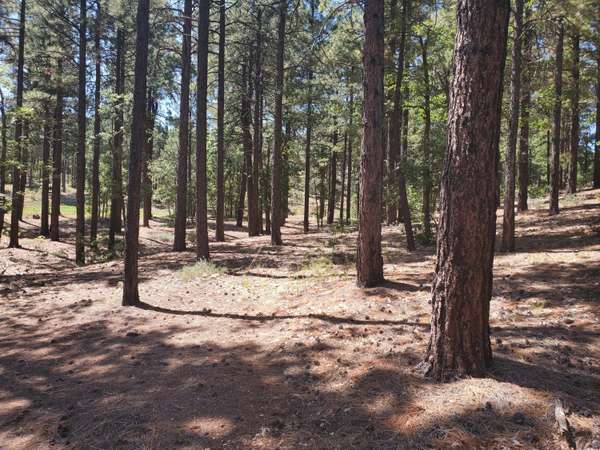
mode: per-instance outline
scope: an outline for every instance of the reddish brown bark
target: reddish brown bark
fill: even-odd
[[[489,307],[492,291],[492,270],[494,249],[496,198],[496,185],[502,89],[502,75],[504,69],[509,11],[509,2],[494,0],[458,0],[457,5],[457,23],[448,127],[448,137],[441,184],[440,221],[438,230],[437,261],[432,292],[432,311],[431,334],[426,361],[427,373],[436,380],[447,380],[457,376],[480,376],[492,363],[489,320]]]
[[[382,132],[384,92],[383,86],[384,50],[384,0],[366,0],[364,12],[365,38],[363,54],[363,90],[364,94],[363,123],[363,135],[361,149],[360,172],[359,230],[356,261],[357,273],[357,284],[362,287],[370,287],[380,284],[383,280],[383,261],[381,251],[381,235],[382,201],[381,188],[383,180],[383,163],[384,145]]]
[[[552,146],[550,164],[550,205],[549,212],[551,216],[559,213],[560,168],[561,123],[562,109],[562,76],[563,56],[564,34],[564,26],[561,19],[559,25],[556,53],[555,70],[555,84],[552,135]]]
[[[580,127],[579,116],[580,110],[579,106],[580,88],[580,76],[579,72],[580,56],[580,38],[579,34],[576,30],[572,36],[572,51],[573,59],[571,69],[571,73],[573,85],[571,89],[571,115],[570,156],[568,186],[568,193],[577,193],[577,170],[579,143],[579,135]]]

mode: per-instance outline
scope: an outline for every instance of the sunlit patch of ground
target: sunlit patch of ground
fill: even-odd
[[[140,264],[142,308],[120,308],[122,264],[99,252],[84,269],[74,266],[73,219],[63,219],[64,242],[54,243],[35,237],[36,220],[25,216],[23,250],[0,249],[2,311],[0,319],[0,446],[10,448],[192,448],[560,448],[565,445],[555,429],[552,401],[560,396],[582,449],[600,435],[600,192],[587,190],[565,200],[560,216],[548,217],[543,200],[534,202],[532,210],[517,216],[517,253],[496,256],[494,292],[491,308],[495,366],[487,378],[463,380],[441,385],[433,384],[414,370],[424,355],[429,333],[430,292],[434,261],[433,247],[406,252],[402,226],[384,227],[385,285],[364,291],[354,285],[354,228],[301,232],[300,219],[292,216],[284,230],[284,248],[271,247],[269,237],[248,238],[246,232],[228,223],[226,243],[211,243],[211,264],[196,264],[193,250],[179,254],[170,251],[172,231],[167,220],[156,220],[141,233],[142,253]]]

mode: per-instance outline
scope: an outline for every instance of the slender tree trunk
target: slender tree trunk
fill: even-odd
[[[54,112],[54,122],[52,159],[53,163],[52,178],[52,195],[51,216],[50,237],[52,241],[59,241],[59,222],[60,208],[61,186],[61,175],[64,174],[62,157],[63,149],[63,82],[62,78],[63,64],[61,57],[57,62],[56,76],[57,80],[56,91],[56,104]]]
[[[338,137],[337,129],[333,134],[332,143],[332,149],[330,157],[329,185],[328,208],[327,220],[327,224],[329,225],[333,224],[335,211],[336,199],[337,175],[337,153],[336,149]]]
[[[352,196],[352,170],[353,150],[354,132],[353,127],[354,105],[354,95],[353,86],[351,83],[350,88],[349,113],[348,130],[349,128],[348,147],[348,160],[347,165],[348,169],[347,196],[346,222],[350,225]],[[350,79],[353,75],[353,69],[351,71]],[[357,212],[358,210],[358,203],[357,205]]]
[[[117,29],[116,56],[116,65],[115,70],[116,80],[115,93],[117,98],[115,108],[116,113],[114,123],[113,153],[112,170],[111,205],[108,247],[111,252],[114,252],[115,246],[115,235],[121,233],[122,229],[123,198],[122,166],[124,131],[124,114],[123,107],[125,63],[124,59],[125,45],[125,32],[123,28]]]
[[[177,182],[176,213],[173,251],[184,251],[186,247],[187,200],[187,182],[189,138],[189,115],[191,59],[192,2],[192,0],[185,0],[184,7],[182,57],[182,66],[179,133],[179,144]]]
[[[92,190],[91,209],[90,232],[90,239],[92,245],[96,245],[98,230],[99,201],[100,189],[99,170],[101,143],[101,120],[100,113],[101,91],[101,1],[97,0],[97,4],[95,30],[95,80],[94,103],[94,138],[92,168]]]
[[[257,205],[254,186],[255,182],[253,174],[253,155],[252,138],[250,130],[251,126],[251,107],[250,100],[252,93],[250,78],[251,78],[251,72],[250,65],[242,64],[242,79],[241,114],[240,121],[242,129],[242,144],[243,144],[246,174],[246,189],[248,204],[248,230],[249,236],[257,236],[258,234],[256,227],[257,222],[256,217]],[[250,55],[249,60],[253,59]]]
[[[257,15],[256,52],[255,61],[254,88],[254,118],[253,141],[253,167],[252,169],[254,181],[254,190],[253,195],[255,199],[256,207],[256,223],[254,231],[256,235],[260,235],[262,231],[262,214],[261,199],[259,185],[262,185],[261,178],[261,167],[262,141],[261,137],[262,129],[262,118],[261,114],[262,96],[262,87],[261,83],[262,71],[262,10],[258,8]]]
[[[344,223],[344,207],[345,193],[346,177],[347,155],[348,137],[348,133],[347,128],[344,134],[344,140],[342,160],[341,175],[340,197],[339,220],[339,224],[343,229]]]
[[[49,182],[50,170],[49,166],[50,162],[51,116],[49,106],[46,104],[44,108],[43,142],[42,145],[42,158],[43,162],[42,169],[42,186],[41,209],[41,223],[40,232],[41,236],[47,237],[50,235],[49,220]]]
[[[236,227],[243,227],[243,222],[245,203],[247,183],[247,161],[244,153],[244,158],[242,164],[242,171],[240,175],[239,193],[236,214]]]
[[[153,157],[154,135],[155,119],[157,111],[157,105],[153,95],[153,90],[149,87],[147,95],[146,120],[145,129],[145,136],[143,157],[142,176],[143,222],[143,227],[150,227],[149,221],[152,217],[152,180],[150,167]]]
[[[281,230],[281,216],[282,212],[281,191],[281,181],[282,149],[283,145],[282,132],[282,111],[284,80],[284,54],[287,8],[287,0],[279,0],[279,12],[278,37],[276,59],[275,98],[274,115],[273,145],[272,160],[271,187],[271,241],[272,245],[282,245]]]
[[[17,61],[17,80],[16,103],[17,115],[15,129],[16,155],[16,163],[13,170],[12,207],[9,248],[20,248],[19,239],[19,219],[18,214],[24,199],[24,194],[20,190],[20,185],[22,173],[22,169],[20,166],[22,162],[23,132],[23,120],[21,116],[21,109],[23,105],[24,75],[24,56],[25,36],[26,14],[26,0],[21,0],[19,24],[19,37]]]
[[[363,92],[364,97],[363,118],[363,135],[361,148],[359,229],[356,264],[357,270],[357,284],[362,287],[373,287],[383,282],[383,260],[381,250],[381,233],[382,203],[381,188],[383,180],[383,160],[384,146],[382,130],[383,124],[384,94],[383,85],[384,53],[384,0],[366,0],[364,12],[365,38],[363,54]]]
[[[21,199],[18,206],[17,214],[19,222],[23,220],[23,215],[25,195],[27,184],[27,168],[31,166],[30,159],[30,147],[29,149],[30,141],[30,120],[27,118],[23,120],[23,132],[21,148],[21,161],[22,163],[21,168],[19,192],[21,193]]]
[[[594,163],[593,186],[596,189],[600,188],[600,48],[597,47],[596,51],[597,55],[596,86],[596,100],[595,141]]]
[[[79,265],[85,265],[85,175],[86,163],[85,159],[86,141],[86,73],[87,63],[86,58],[87,36],[87,0],[80,0],[79,48],[78,79],[78,141],[76,167],[76,241],[75,245],[76,249],[76,263]]]
[[[0,87],[0,106],[1,122],[0,165],[0,194],[4,194],[6,192],[5,188],[6,182],[6,170],[7,148],[7,125],[4,94]],[[0,240],[1,238],[4,226],[4,221],[6,209],[6,201],[5,196],[1,196],[2,200],[0,206]]]
[[[551,216],[559,213],[560,166],[561,123],[562,103],[562,77],[563,55],[564,31],[564,26],[561,19],[559,25],[556,53],[555,70],[555,90],[553,120],[551,167],[550,183],[551,187],[550,198],[550,205],[549,212]]]
[[[216,218],[216,241],[220,242],[225,241],[224,220],[225,195],[224,186],[224,175],[225,153],[224,135],[225,89],[225,49],[226,17],[226,9],[225,0],[220,0],[219,5],[219,37],[218,70],[217,118],[217,180],[216,185],[217,195]]]
[[[531,73],[529,66],[532,60],[532,32],[529,26],[524,32],[524,43],[523,56],[524,62],[522,75],[521,98],[521,111],[518,161],[519,171],[519,184],[518,207],[519,212],[528,210],[529,163],[530,103],[531,105]],[[531,15],[531,8],[527,8],[526,13],[526,21],[528,22]]]
[[[523,27],[523,14],[524,0],[516,0],[516,11],[514,15],[514,34],[512,54],[511,87],[510,112],[509,119],[508,142],[506,154],[506,162],[503,225],[503,229],[501,247],[501,251],[508,252],[515,252],[515,211],[514,207],[515,199],[515,175],[516,151],[520,110],[521,90],[521,54]]]
[[[457,0],[457,30],[454,55],[454,73],[451,90],[448,124],[448,137],[441,186],[440,220],[437,243],[437,261],[432,291],[432,310],[431,333],[426,361],[428,374],[436,380],[449,380],[456,376],[481,376],[493,362],[490,341],[489,308],[492,291],[496,201],[496,183],[502,96],[502,77],[505,61],[509,11],[509,0]]]
[[[196,157],[196,256],[198,260],[208,260],[209,254],[207,212],[207,97],[208,80],[207,76],[209,19],[210,7],[210,0],[200,0],[199,7],[198,36],[198,52],[197,71],[198,75],[197,86]]]
[[[577,192],[577,170],[579,143],[579,133],[580,129],[579,116],[579,107],[580,85],[579,81],[580,77],[579,71],[580,37],[577,31],[572,35],[572,52],[573,58],[571,71],[573,83],[571,101],[571,108],[572,114],[570,144],[570,165],[568,185],[568,192],[573,194]]]
[[[128,181],[128,194],[124,266],[123,306],[134,306],[140,303],[138,285],[138,276],[139,226],[141,179],[142,151],[145,135],[146,90],[149,30],[149,0],[138,0],[134,91]]]
[[[310,183],[311,161],[312,128],[313,98],[313,81],[312,52],[308,55],[307,94],[306,125],[305,158],[304,194],[304,206],[303,229],[306,234],[309,230],[310,202]],[[314,39],[315,4],[315,0],[310,0],[310,19],[311,39]]]
[[[432,187],[431,170],[431,144],[430,140],[431,120],[431,107],[430,102],[431,91],[429,79],[428,51],[429,37],[425,40],[419,36],[422,52],[422,65],[424,81],[424,117],[423,148],[423,170],[422,174],[423,180],[423,233],[426,241],[430,241],[432,237],[431,220],[431,191]]]

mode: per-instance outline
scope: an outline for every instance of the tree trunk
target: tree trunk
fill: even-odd
[[[59,241],[59,222],[60,208],[61,186],[61,175],[64,174],[62,157],[63,147],[63,84],[62,76],[63,63],[60,57],[57,62],[56,76],[57,80],[56,91],[56,104],[54,114],[53,146],[52,155],[53,166],[52,175],[52,199],[51,212],[50,239],[53,241]]]
[[[306,234],[309,230],[310,188],[311,151],[312,137],[312,131],[313,93],[313,83],[312,52],[308,55],[307,96],[306,125],[305,160],[304,195],[304,208],[303,229]],[[310,10],[311,12],[310,19],[311,39],[314,39],[315,0],[310,0]]]
[[[176,212],[175,223],[174,240],[173,251],[184,251],[186,247],[187,201],[188,183],[187,175],[188,167],[189,131],[189,122],[190,110],[189,106],[190,98],[191,49],[192,11],[192,0],[185,0],[184,6],[182,56],[181,96],[180,103],[179,142],[177,181]]]
[[[344,139],[342,160],[341,175],[340,197],[339,220],[339,224],[343,229],[344,223],[344,205],[345,195],[346,175],[347,157],[348,135],[348,129],[344,133]]]
[[[423,170],[422,174],[423,178],[423,233],[425,240],[429,242],[432,238],[431,219],[431,192],[432,188],[431,169],[431,144],[430,140],[431,120],[431,104],[430,106],[431,89],[429,79],[428,51],[429,37],[425,40],[419,36],[422,52],[422,65],[424,81],[424,117],[423,148]]]
[[[521,114],[520,125],[519,148],[519,157],[518,161],[519,171],[519,184],[518,207],[519,212],[528,210],[529,163],[529,147],[530,117],[531,91],[531,72],[529,66],[532,61],[532,34],[531,25],[529,23],[527,28],[524,32],[524,41],[523,58],[524,62],[522,75],[521,92],[521,106],[520,110]],[[529,22],[531,15],[531,8],[527,8],[526,13],[526,22]]]
[[[30,120],[27,118],[23,120],[23,132],[21,148],[21,170],[19,191],[21,194],[21,199],[19,203],[17,215],[19,221],[23,221],[23,215],[25,195],[27,184],[27,168],[31,167],[30,156],[30,127]]]
[[[514,34],[512,54],[511,87],[511,92],[509,120],[508,141],[505,166],[506,170],[505,177],[504,209],[503,220],[503,229],[501,247],[501,251],[506,252],[515,252],[515,211],[514,207],[515,199],[515,174],[516,152],[517,141],[520,111],[521,67],[521,55],[523,24],[523,14],[524,0],[516,0],[516,11],[514,15]]]
[[[363,121],[363,135],[361,148],[359,229],[356,264],[357,270],[357,284],[362,287],[373,287],[383,282],[383,260],[381,250],[381,233],[382,203],[381,188],[383,180],[383,160],[384,146],[382,130],[383,124],[384,95],[383,82],[384,56],[384,0],[366,0],[364,12],[365,38],[363,54],[363,90],[364,94]]]
[[[87,36],[87,0],[80,0],[79,46],[78,79],[78,106],[77,110],[78,136],[77,158],[76,165],[76,237],[75,241],[76,253],[76,265],[85,265],[85,175],[86,163],[85,159],[86,141],[86,73],[87,63],[86,58]]]
[[[225,153],[224,135],[225,89],[225,57],[226,9],[225,0],[220,0],[219,7],[219,39],[218,62],[218,83],[217,106],[217,177],[216,186],[217,194],[216,217],[216,241],[219,242],[225,241],[224,220],[225,195],[224,186],[224,175]]]
[[[145,130],[145,135],[142,172],[142,188],[143,210],[143,227],[149,227],[149,222],[152,217],[152,194],[153,190],[150,166],[153,158],[154,140],[154,134],[155,120],[157,112],[157,104],[154,98],[152,88],[149,87],[147,97],[146,119]]]
[[[431,332],[426,363],[428,374],[436,380],[449,380],[456,376],[481,376],[493,361],[490,342],[489,307],[492,291],[496,201],[496,183],[502,96],[502,77],[505,61],[509,11],[509,2],[493,0],[457,0],[457,23],[448,127],[448,137],[441,186],[440,219],[437,244],[437,261],[432,291],[432,311]]]
[[[99,201],[100,189],[99,170],[101,143],[101,120],[100,113],[101,91],[101,2],[97,1],[96,19],[95,28],[95,80],[94,103],[94,138],[93,149],[92,172],[92,188],[91,209],[90,232],[90,240],[92,245],[96,245],[98,229]]]
[[[580,38],[579,34],[576,30],[572,37],[572,50],[573,58],[571,70],[573,84],[572,88],[571,105],[572,116],[571,120],[570,153],[570,158],[568,186],[568,192],[572,194],[577,193],[577,170],[579,143],[579,133],[580,129],[579,116],[579,107],[580,85],[579,81],[580,77],[579,70]]]
[[[115,90],[116,98],[114,128],[112,172],[111,204],[108,247],[111,252],[114,252],[115,246],[115,235],[120,234],[122,229],[123,197],[122,166],[123,152],[124,128],[124,110],[123,106],[124,98],[124,87],[125,65],[124,57],[125,49],[125,32],[122,27],[117,30],[115,78],[116,76]]]
[[[43,162],[42,169],[42,186],[41,209],[41,223],[40,232],[41,236],[47,237],[50,235],[49,222],[49,176],[50,172],[49,168],[50,160],[51,118],[49,106],[46,104],[44,108],[43,142],[42,147],[42,158]]]
[[[128,191],[127,216],[125,242],[124,271],[123,306],[133,306],[140,303],[138,285],[138,274],[139,226],[141,179],[142,151],[145,135],[146,88],[148,53],[149,25],[149,0],[138,0],[135,63],[135,72],[131,136],[128,181]]]
[[[13,170],[12,207],[11,220],[9,248],[19,248],[19,219],[18,214],[24,199],[24,194],[20,190],[20,185],[22,173],[21,164],[23,141],[23,121],[20,110],[23,105],[24,75],[24,56],[25,36],[26,14],[26,0],[21,0],[19,26],[19,38],[17,62],[17,80],[16,103],[17,115],[15,129],[16,155],[16,163]]]
[[[243,223],[245,203],[247,183],[247,169],[246,165],[247,161],[244,153],[242,165],[242,171],[240,175],[239,193],[236,214],[236,227],[242,227]]]
[[[595,142],[594,163],[593,186],[596,189],[600,188],[600,46],[595,49],[597,54],[596,89],[596,105],[595,134]]]
[[[262,231],[262,216],[261,199],[259,187],[262,183],[261,178],[262,138],[261,140],[262,126],[262,117],[261,113],[262,97],[262,87],[261,83],[262,71],[262,11],[260,8],[257,12],[256,52],[255,61],[254,88],[254,114],[253,145],[253,165],[252,170],[254,182],[254,190],[253,195],[255,199],[256,207],[256,222],[254,231],[256,235],[260,235]]]
[[[284,51],[287,8],[287,0],[279,0],[279,12],[278,37],[276,59],[275,98],[274,115],[273,144],[272,160],[271,183],[271,241],[272,245],[282,245],[281,230],[281,216],[282,212],[281,191],[281,182],[282,148],[283,144],[282,133],[282,111],[284,80]]]
[[[338,137],[337,129],[333,134],[332,143],[332,149],[330,158],[330,162],[329,185],[328,208],[327,220],[327,224],[329,225],[333,224],[335,211],[336,199],[337,175],[337,153],[336,149]]]
[[[348,169],[347,194],[346,222],[350,225],[352,196],[352,170],[353,150],[352,152],[354,137],[353,123],[354,109],[354,95],[353,86],[351,83],[350,88],[349,113],[348,130],[349,128],[348,147],[348,158],[347,165]],[[352,68],[350,77],[352,80],[353,70]],[[358,204],[357,209],[358,211]]]
[[[556,51],[555,72],[555,88],[552,139],[552,148],[550,174],[550,184],[551,186],[549,215],[555,215],[559,213],[560,168],[561,121],[562,105],[562,77],[563,55],[564,31],[564,26],[560,18]]]
[[[242,140],[245,162],[244,166],[246,170],[246,189],[248,204],[248,230],[249,236],[257,236],[258,234],[256,227],[257,223],[256,217],[257,207],[258,206],[254,195],[256,192],[254,186],[255,182],[253,174],[253,149],[251,131],[251,108],[250,99],[252,95],[251,80],[251,70],[250,65],[242,64],[242,85],[241,108],[241,114],[240,121],[242,129]],[[247,60],[252,61],[252,54]]]
[[[0,195],[6,192],[5,186],[6,184],[6,173],[7,145],[7,123],[6,116],[5,101],[2,89],[0,88],[0,98],[1,132],[0,165]],[[0,209],[0,238],[1,238],[4,226],[4,220],[6,209],[6,198],[3,194]]]
[[[198,75],[197,88],[196,152],[196,256],[198,260],[208,260],[209,254],[207,212],[207,87],[208,39],[210,4],[210,0],[200,0],[199,4],[198,37],[198,52],[197,71]]]

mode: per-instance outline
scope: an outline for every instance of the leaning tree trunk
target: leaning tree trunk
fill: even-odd
[[[179,144],[177,178],[176,211],[174,237],[174,243],[173,247],[174,251],[184,251],[186,247],[187,198],[187,193],[188,189],[187,182],[189,138],[189,115],[191,60],[192,1],[193,0],[185,0],[184,9],[183,28],[181,89],[179,135]]]
[[[23,103],[24,77],[24,50],[25,40],[26,0],[21,0],[19,27],[19,38],[17,64],[17,79],[16,108],[18,111],[15,127],[16,157],[16,163],[13,169],[12,208],[9,248],[19,248],[19,219],[18,214],[24,199],[24,193],[20,193],[21,170],[20,163],[23,144],[22,140],[23,136],[23,120],[20,116]]]
[[[532,33],[531,26],[529,23],[527,28],[524,32],[523,57],[524,63],[522,75],[521,92],[521,110],[518,161],[519,172],[518,179],[519,186],[518,203],[518,211],[524,211],[528,210],[529,163],[529,145],[530,123],[531,87],[531,72],[529,65],[532,61]],[[531,15],[531,8],[527,8],[526,13],[526,22],[529,22]]]
[[[140,303],[138,285],[138,266],[140,203],[141,181],[142,149],[145,138],[146,87],[147,75],[148,47],[149,31],[149,6],[150,0],[138,0],[135,64],[135,73],[131,135],[129,165],[128,184],[127,218],[126,227],[124,267],[123,306],[134,306]]]
[[[383,260],[381,250],[381,233],[382,203],[381,188],[383,180],[383,161],[384,145],[382,131],[384,117],[383,106],[384,99],[383,80],[384,58],[384,0],[366,0],[364,13],[365,39],[363,54],[363,90],[364,94],[363,123],[363,135],[361,149],[360,171],[359,232],[358,236],[356,265],[357,269],[357,284],[362,287],[370,287],[380,284],[383,280]]]
[[[207,76],[209,16],[210,8],[210,0],[200,0],[199,4],[198,37],[198,50],[197,71],[198,75],[197,86],[197,105],[196,110],[197,114],[196,127],[196,256],[198,260],[208,260],[209,255],[207,211],[207,98],[208,80]]]
[[[448,123],[448,136],[441,185],[440,221],[438,230],[437,261],[432,291],[432,310],[431,333],[425,365],[430,376],[437,380],[448,380],[456,376],[479,376],[492,364],[492,355],[490,341],[489,308],[492,291],[492,272],[494,249],[496,198],[496,182],[501,111],[502,81],[505,60],[509,10],[509,0],[457,0],[457,30],[454,55],[454,74],[452,83]]]
[[[225,57],[226,9],[225,0],[220,0],[219,7],[219,36],[218,59],[218,83],[217,106],[217,165],[216,188],[217,193],[216,216],[216,241],[220,242],[225,241],[224,220],[225,199],[224,176],[225,152],[224,134],[225,90]]]
[[[275,101],[274,114],[273,144],[271,177],[271,241],[272,245],[282,245],[281,230],[282,218],[282,201],[281,188],[282,166],[282,150],[283,146],[282,131],[282,110],[284,82],[284,53],[287,7],[287,0],[279,0],[279,11],[278,38],[276,55]]]
[[[573,58],[571,70],[572,78],[573,82],[571,98],[571,107],[572,115],[571,119],[570,152],[569,177],[568,180],[568,192],[572,194],[577,193],[577,168],[579,144],[579,133],[580,129],[579,116],[579,107],[580,85],[579,81],[580,77],[579,70],[580,39],[579,34],[576,30],[572,37],[572,52]]]
[[[56,76],[57,80],[56,91],[56,104],[54,112],[53,146],[52,155],[52,161],[53,165],[52,172],[52,196],[50,228],[50,239],[53,241],[59,241],[59,222],[60,208],[61,186],[61,175],[64,174],[62,157],[63,149],[63,92],[64,88],[62,79],[63,63],[60,57],[57,62]]]
[[[561,18],[559,25],[558,38],[556,50],[555,73],[555,86],[552,134],[552,151],[550,163],[550,206],[549,211],[550,215],[555,215],[559,213],[560,168],[561,121],[562,107],[562,77],[563,55],[564,33],[564,26]]]
[[[49,167],[50,161],[51,117],[49,105],[45,104],[44,109],[43,142],[42,147],[42,159],[43,163],[42,168],[42,186],[41,209],[41,223],[40,232],[41,236],[48,237],[50,233],[49,226],[49,178],[50,172]]]
[[[510,114],[506,158],[503,228],[501,247],[501,251],[508,252],[515,252],[515,211],[514,207],[515,199],[515,172],[517,139],[519,122],[520,108],[521,70],[521,55],[523,20],[523,12],[524,0],[516,0],[516,11],[514,17],[514,36],[512,54],[511,87]]]
[[[100,152],[101,142],[101,120],[100,113],[101,91],[101,1],[97,2],[94,45],[95,47],[95,79],[94,102],[94,134],[93,149],[92,172],[92,189],[91,208],[90,231],[90,240],[92,245],[96,245],[98,229],[100,184],[99,175]]]
[[[79,48],[78,77],[78,106],[77,110],[78,136],[76,178],[76,234],[75,238],[76,262],[79,265],[85,265],[85,175],[86,163],[85,159],[86,141],[86,73],[87,63],[86,58],[87,36],[87,0],[80,0]]]

